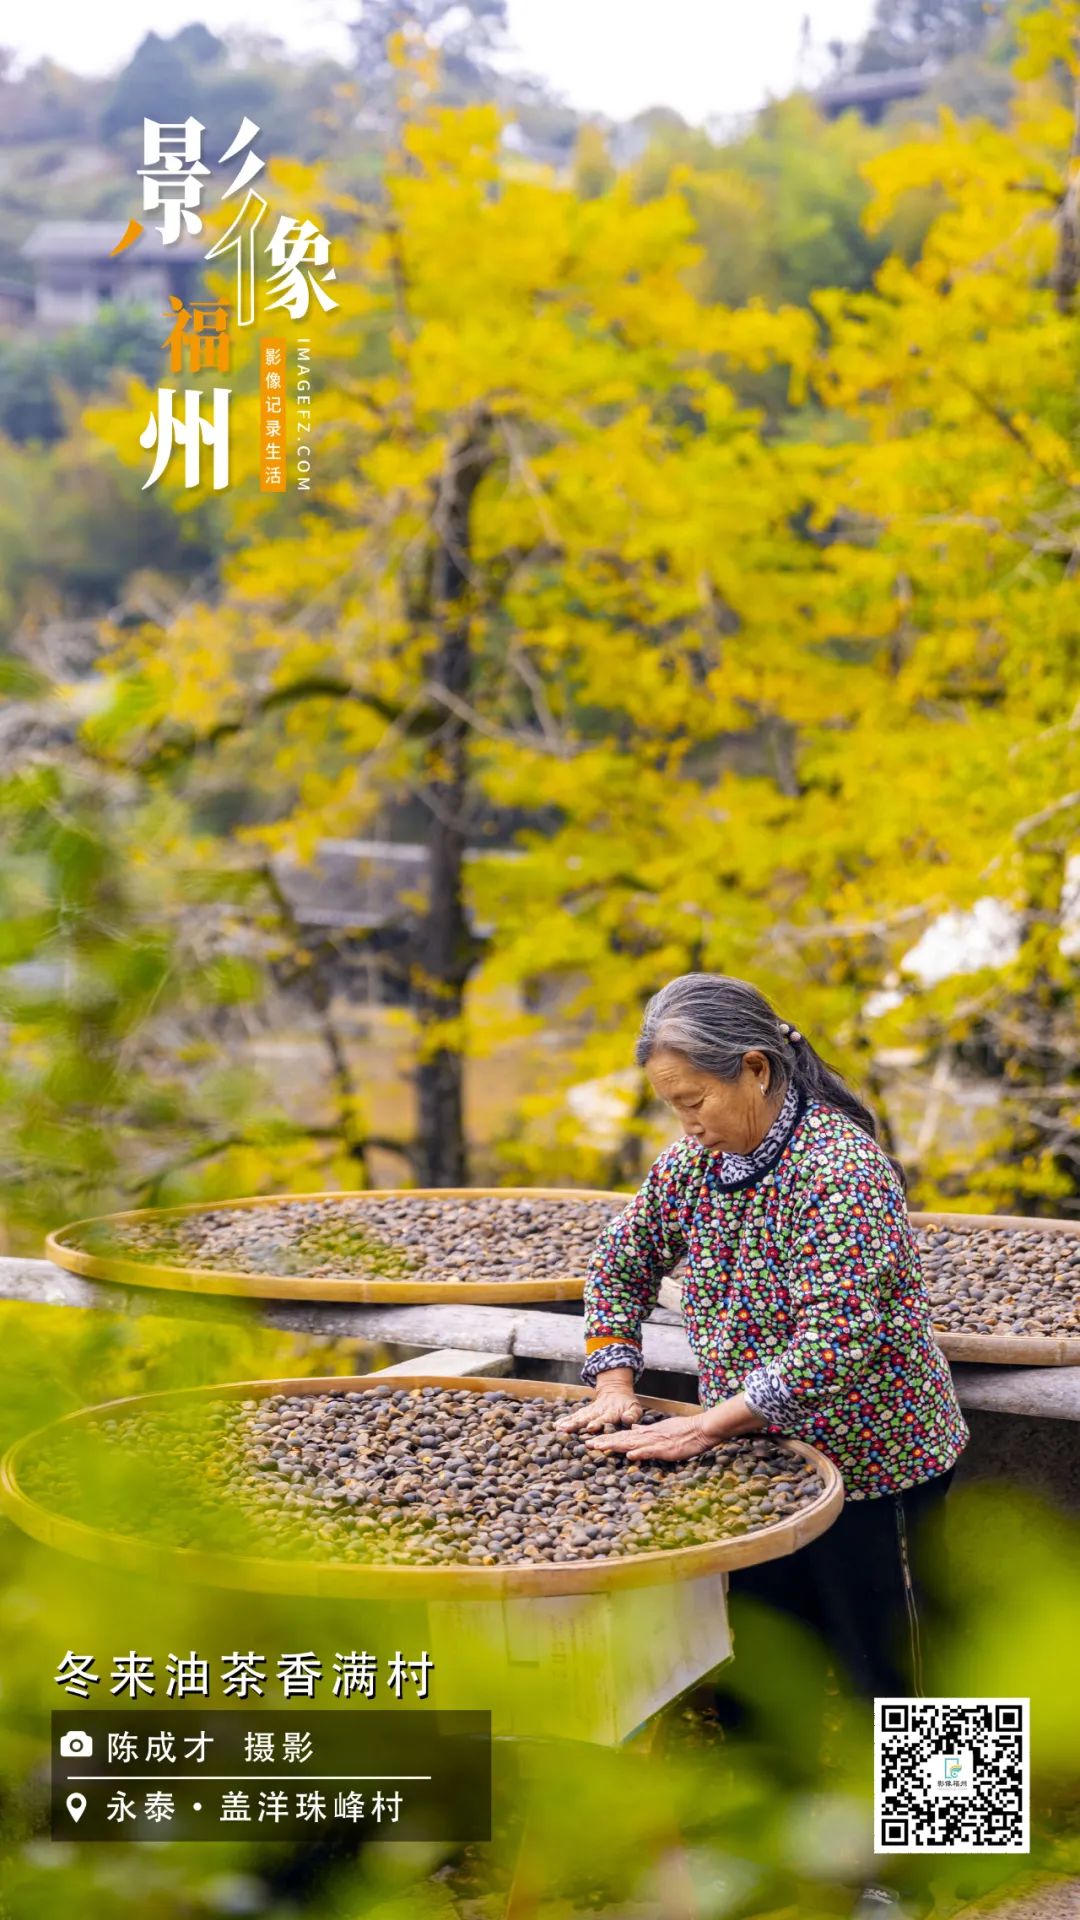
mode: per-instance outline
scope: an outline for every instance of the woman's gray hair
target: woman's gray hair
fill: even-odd
[[[769,1060],[770,1091],[779,1086],[785,1093],[792,1081],[803,1094],[845,1112],[876,1141],[879,1135],[875,1117],[797,1029],[781,1019],[761,992],[746,981],[720,974],[696,972],[675,977],[650,998],[645,1008],[635,1050],[635,1063],[641,1068],[662,1048],[680,1052],[698,1070],[732,1083],[740,1077],[746,1053],[754,1050]],[[898,1161],[891,1161],[905,1190],[907,1181]]]

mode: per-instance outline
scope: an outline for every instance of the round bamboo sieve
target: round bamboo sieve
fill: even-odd
[[[1018,1335],[936,1332],[935,1336],[946,1357],[953,1361],[1004,1365],[1055,1366],[1080,1364],[1080,1335]],[[930,1212],[910,1215],[913,1226],[945,1227],[959,1231],[1019,1231],[1046,1233],[1075,1241],[1080,1234],[1080,1222],[1019,1216],[962,1214]]]
[[[934,1328],[936,1342],[949,1361],[1002,1365],[1029,1366],[1060,1366],[1080,1364],[1080,1335],[1017,1335],[956,1333]],[[1074,1238],[1080,1234],[1080,1222],[1040,1219],[1021,1216],[913,1212],[909,1216],[913,1226],[944,1226],[951,1229],[1044,1231]],[[681,1284],[677,1274],[664,1282],[661,1303],[681,1312]]]
[[[131,1396],[75,1411],[20,1438],[0,1460],[0,1506],[23,1531],[52,1548],[117,1568],[222,1587],[306,1597],[437,1600],[487,1599],[516,1596],[548,1597],[647,1586],[787,1556],[826,1530],[840,1512],[844,1496],[840,1470],[815,1448],[791,1439],[776,1444],[813,1463],[823,1480],[822,1494],[795,1516],[749,1533],[683,1548],[647,1551],[634,1556],[537,1565],[421,1567],[305,1561],[212,1553],[168,1547],[100,1530],[46,1509],[22,1490],[19,1469],[37,1443],[66,1425],[124,1412],[217,1397],[260,1398],[280,1393],[295,1395],[370,1391],[392,1383],[376,1373],[357,1377],[338,1376],[234,1382]],[[592,1397],[588,1388],[524,1380],[409,1374],[407,1387],[436,1386],[482,1394],[497,1391],[521,1398],[541,1397],[567,1403]],[[643,1405],[671,1414],[686,1414],[686,1402],[639,1396]],[[397,1375],[394,1387],[407,1384]]]
[[[451,1279],[446,1281],[375,1279],[333,1279],[176,1267],[83,1252],[74,1241],[85,1228],[148,1219],[164,1220],[207,1211],[254,1209],[267,1206],[326,1200],[374,1203],[388,1197],[455,1199],[481,1197],[554,1200],[569,1203],[584,1200],[629,1201],[633,1195],[601,1190],[577,1189],[471,1187],[467,1188],[402,1188],[257,1196],[224,1203],[197,1202],[166,1209],[136,1209],[74,1221],[46,1237],[46,1254],[56,1265],[84,1277],[150,1288],[248,1298],[411,1304],[451,1303],[498,1304],[576,1300],[584,1296],[584,1274],[520,1280]]]

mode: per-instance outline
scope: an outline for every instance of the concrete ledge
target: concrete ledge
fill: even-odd
[[[1080,1421],[1080,1367],[1015,1368],[993,1367],[954,1363],[951,1368],[958,1397],[963,1407],[990,1412],[1063,1420]]]
[[[431,1351],[415,1358],[399,1362],[377,1370],[380,1378],[384,1375],[404,1376],[431,1374],[441,1375],[506,1377],[512,1373],[511,1357],[472,1350],[443,1348]]]
[[[253,1310],[267,1326],[329,1338],[350,1338],[431,1349],[460,1349],[507,1358],[580,1365],[584,1349],[580,1312],[547,1313],[536,1308],[459,1305],[394,1306],[272,1301],[257,1302],[124,1287],[82,1279],[43,1260],[0,1258],[0,1300],[103,1310],[119,1314],[192,1313],[203,1317],[248,1316]],[[1080,1368],[1007,1368],[955,1364],[952,1370],[959,1400],[966,1409],[1029,1418],[1080,1422]],[[648,1369],[694,1376],[699,1370],[677,1311],[661,1304],[643,1328],[644,1357]]]
[[[20,1300],[36,1304],[107,1308],[115,1311],[122,1310],[118,1304],[124,1289],[101,1287],[97,1282],[86,1281],[59,1268],[49,1261],[0,1257],[0,1299]]]

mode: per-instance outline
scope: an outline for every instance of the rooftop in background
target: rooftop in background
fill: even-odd
[[[929,65],[852,74],[826,84],[817,90],[815,98],[820,109],[829,119],[848,109],[855,108],[867,120],[876,119],[894,100],[916,97],[926,91],[934,78],[935,69]]]
[[[135,242],[113,258],[113,251],[125,233],[126,219],[109,221],[45,220],[32,231],[20,250],[33,266],[34,276],[32,321],[43,327],[65,328],[92,322],[103,309],[115,305],[143,304],[162,314],[168,314],[168,297],[173,294],[185,299],[192,297],[209,242],[204,236],[184,236],[166,247],[156,226],[147,226]]]
[[[15,325],[23,324],[32,312],[34,304],[34,290],[30,283],[0,276],[0,325],[10,322]]]
[[[323,838],[313,859],[303,863],[286,856],[275,855],[272,861],[284,893],[299,921],[306,926],[338,928],[380,926],[404,911],[402,895],[427,890],[431,848],[421,843],[359,838]],[[467,864],[478,861],[518,862],[525,856],[520,849],[468,847],[464,856]]]
[[[127,221],[118,219],[114,221],[44,221],[33,230],[21,249],[24,255],[32,260],[106,263],[123,235]],[[200,237],[182,237],[167,247],[162,243],[157,228],[147,226],[144,232],[123,255],[117,256],[117,264],[125,259],[141,266],[149,265],[147,257],[153,248],[157,262],[203,260],[207,246]]]

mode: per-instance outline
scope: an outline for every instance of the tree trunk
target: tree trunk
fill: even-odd
[[[430,812],[428,905],[420,928],[414,982],[414,1002],[420,1024],[421,1053],[416,1072],[418,1115],[418,1180],[423,1187],[467,1185],[467,1155],[463,1103],[463,1052],[456,1037],[441,1040],[430,1031],[437,1023],[461,1018],[466,985],[480,949],[467,922],[462,888],[468,789],[468,722],[460,712],[448,709],[444,721],[430,737],[422,797]],[[469,699],[472,675],[470,554],[471,512],[476,489],[493,458],[490,414],[480,408],[467,417],[451,443],[437,492],[434,521],[437,542],[432,580],[432,610],[438,633],[430,668],[432,683],[463,702]]]
[[[1080,82],[1074,86],[1073,110],[1074,114],[1073,136],[1066,166],[1063,190],[1057,213],[1057,248],[1053,276],[1057,308],[1066,315],[1074,310],[1080,273]],[[1080,48],[1080,30],[1075,35],[1076,44]]]

